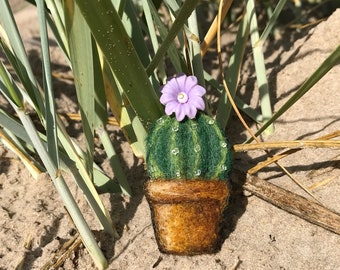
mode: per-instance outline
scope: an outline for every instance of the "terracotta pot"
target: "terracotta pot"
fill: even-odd
[[[146,197],[149,203],[156,238],[160,252],[183,255],[191,255],[216,252],[219,244],[219,236],[222,213],[226,206],[229,193],[229,189],[226,182],[215,180],[151,180],[146,183],[145,187]]]

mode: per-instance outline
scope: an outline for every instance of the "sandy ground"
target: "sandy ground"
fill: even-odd
[[[231,198],[224,225],[221,250],[216,254],[187,257],[161,254],[158,250],[153,232],[148,205],[143,194],[143,184],[146,180],[142,161],[134,157],[121,132],[115,128],[110,128],[112,132],[112,139],[125,165],[126,172],[133,189],[134,195],[131,199],[119,195],[109,194],[102,195],[102,199],[109,210],[121,234],[120,238],[115,240],[97,232],[97,236],[105,255],[109,261],[109,269],[205,269],[327,269],[331,270],[340,269],[340,237],[337,235],[288,213],[250,194],[241,191],[235,188]],[[37,180],[33,179],[20,161],[0,143],[0,269],[41,269],[60,249],[75,234],[75,230],[65,211],[58,195],[49,179],[43,175]],[[293,43],[287,42],[288,47],[275,44],[266,50],[266,61],[274,110],[278,109],[292,94],[297,88],[340,43],[340,10],[336,10],[328,20],[311,29],[300,39]],[[340,100],[340,67],[338,64],[307,94],[276,122],[276,130],[274,135],[263,137],[265,141],[312,139],[339,130]],[[311,149],[301,151],[284,159],[281,163],[307,187],[325,180],[331,181],[310,190],[325,206],[340,213],[340,151],[336,149]],[[36,17],[31,7],[17,13],[16,17],[32,59],[39,71],[39,44]],[[235,154],[235,171],[232,175],[232,180],[244,180],[245,176],[238,171],[245,171],[267,157],[262,151]],[[260,177],[303,196],[308,196],[299,188],[276,166],[271,166],[258,173]],[[96,269],[84,246],[80,246],[69,257],[59,269]],[[61,111],[77,112],[74,95],[69,93],[74,85],[62,80],[55,83],[62,89],[55,99]],[[254,84],[254,71],[249,67],[242,74],[242,88],[240,92],[254,107],[258,102]],[[227,134],[233,144],[240,143],[248,136],[234,115],[227,128]],[[84,214],[93,230],[99,230],[98,225],[82,196],[81,191],[72,184],[71,177],[66,175]],[[52,57],[55,61],[54,70],[60,72],[68,72],[63,61],[56,50],[52,48]],[[70,123],[68,128],[75,130],[80,128],[78,123]],[[105,169],[106,162],[98,155],[97,159]],[[289,39],[294,40],[294,34]]]

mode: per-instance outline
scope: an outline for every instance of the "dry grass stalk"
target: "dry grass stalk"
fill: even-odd
[[[67,119],[74,121],[81,121],[81,117],[79,113],[64,113],[66,114],[62,114],[59,116],[65,117]],[[115,126],[119,126],[119,124],[115,117],[108,117],[107,122],[110,125]]]
[[[1,129],[0,132],[0,141],[2,141],[11,151],[15,153],[29,170],[32,175],[36,180],[38,177],[42,172],[17,146],[9,139],[7,138],[6,134],[3,133]]]
[[[317,202],[321,205],[323,204],[311,191],[307,188],[297,179],[282,165],[278,162],[275,163],[291,178],[300,188],[301,188],[308,194]]]
[[[209,29],[201,45],[201,54],[203,57],[210,46],[216,35],[217,31],[219,22],[218,17],[220,15],[217,15],[214,20]],[[225,1],[222,7],[221,18],[220,22],[221,21],[224,19],[233,1],[232,0],[229,0]]]
[[[270,142],[260,142],[252,144],[240,144],[234,145],[234,151],[237,152],[256,150],[264,150],[280,148],[300,149],[303,148],[339,148],[340,146],[340,140],[333,141],[325,140],[297,140],[296,141],[292,141]]]
[[[250,169],[248,171],[249,174],[253,174],[260,170],[261,169],[287,156],[302,150],[302,148],[298,148],[294,149],[289,149],[272,157],[270,157],[266,160],[257,164],[257,165]],[[318,138],[315,140],[327,140],[332,139],[336,137],[340,136],[340,130],[338,130],[334,132]]]
[[[60,248],[58,252],[41,268],[41,270],[54,269],[59,269],[59,268],[72,253],[73,252],[79,247],[82,242],[82,240],[80,237],[79,233],[75,233],[77,234],[74,236],[69,240],[62,246]]]
[[[333,180],[337,178],[337,176],[333,176],[333,177],[325,179],[314,184],[309,187],[310,190],[313,189],[323,186],[327,185],[328,184],[333,181]]]

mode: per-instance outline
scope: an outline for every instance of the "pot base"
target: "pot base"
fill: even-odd
[[[184,255],[192,255],[208,253],[213,253],[217,251],[222,213],[225,207],[229,192],[228,186],[225,182],[216,180],[154,180],[146,183],[145,187],[146,197],[150,206],[154,229],[159,249],[165,253]]]

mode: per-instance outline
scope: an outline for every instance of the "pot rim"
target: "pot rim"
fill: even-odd
[[[200,179],[184,180],[166,180],[156,179],[147,181],[144,186],[145,190],[145,194],[147,199],[155,203],[173,203],[177,202],[211,200],[225,201],[229,197],[230,190],[226,181],[216,180],[204,180]]]

